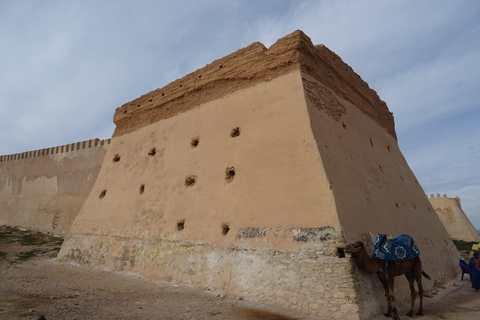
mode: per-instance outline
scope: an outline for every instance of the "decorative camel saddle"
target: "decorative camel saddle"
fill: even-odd
[[[419,256],[420,252],[413,239],[411,236],[404,234],[392,239],[388,239],[386,234],[377,234],[374,244],[374,252],[371,258],[398,262],[407,260],[412,259]]]

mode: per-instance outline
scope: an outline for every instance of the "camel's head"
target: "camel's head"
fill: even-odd
[[[346,252],[351,254],[354,255],[365,249],[364,246],[363,242],[359,240],[358,240],[350,244],[349,243],[346,247]]]

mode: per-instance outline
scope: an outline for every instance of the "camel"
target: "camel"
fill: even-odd
[[[411,294],[411,308],[406,316],[412,317],[414,313],[414,309],[416,294],[414,284],[414,280],[417,282],[420,301],[420,306],[417,315],[423,315],[423,298],[424,292],[422,284],[422,275],[429,279],[431,278],[422,270],[422,266],[420,258],[416,257],[412,259],[399,262],[390,261],[384,271],[386,260],[376,259],[370,258],[366,250],[362,241],[356,241],[352,244],[347,245],[346,252],[350,253],[359,269],[361,269],[370,274],[376,273],[384,288],[389,310],[384,315],[387,317],[392,317],[393,320],[400,320],[395,304],[394,295],[394,279],[396,276],[405,275],[409,283]]]

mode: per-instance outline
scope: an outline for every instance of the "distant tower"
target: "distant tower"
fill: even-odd
[[[435,198],[434,194],[430,194],[429,200],[452,239],[457,240],[461,240],[469,242],[474,241],[480,242],[480,236],[478,232],[472,224],[462,209],[459,197],[451,198],[445,194],[441,198],[439,193]]]

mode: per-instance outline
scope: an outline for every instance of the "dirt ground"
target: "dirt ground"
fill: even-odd
[[[60,319],[165,319],[178,320],[182,319],[249,320],[311,320],[316,318],[289,311],[241,300],[237,300],[190,288],[145,279],[135,274],[114,272],[90,267],[58,262],[55,258],[63,239],[41,234],[0,226],[0,319],[38,319],[42,314],[47,320]],[[471,290],[468,274],[463,281],[458,280],[447,285],[431,298],[425,298],[425,315],[421,320],[440,319],[445,320],[480,319],[480,292]],[[400,309],[400,316],[405,319],[407,310]],[[387,319],[380,316],[372,320]]]

